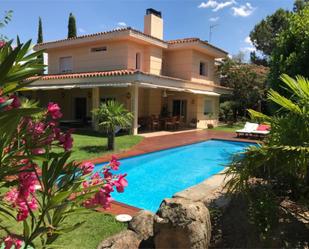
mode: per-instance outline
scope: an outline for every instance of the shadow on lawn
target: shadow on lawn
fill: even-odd
[[[73,134],[89,136],[96,137],[96,138],[99,137],[105,138],[107,137],[105,133],[96,131],[93,130],[88,128],[83,128],[85,129],[79,128],[81,129],[75,129],[73,133]],[[116,134],[116,138],[118,136],[128,135],[130,133],[127,131],[121,131]]]
[[[107,146],[105,145],[100,145],[96,146],[81,146],[79,149],[82,151],[84,151],[88,153],[101,153],[108,152]]]
[[[82,135],[97,137],[106,137],[106,135],[102,133],[89,129],[75,129],[73,133],[73,134]]]

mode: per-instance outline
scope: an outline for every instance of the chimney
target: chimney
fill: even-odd
[[[149,8],[146,10],[146,14],[144,17],[144,33],[160,39],[163,40],[163,21],[162,17],[161,12],[151,8]]]

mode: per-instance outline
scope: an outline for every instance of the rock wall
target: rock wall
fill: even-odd
[[[211,233],[211,228],[210,215],[208,210],[202,202],[198,202],[182,198],[171,198],[169,199],[165,199],[161,204],[159,209],[156,214],[143,210],[136,214],[128,225],[128,230],[124,231],[109,238],[100,243],[97,249],[172,249],[207,249],[209,245]]]

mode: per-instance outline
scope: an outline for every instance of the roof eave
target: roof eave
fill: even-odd
[[[212,45],[197,41],[193,41],[195,42],[178,43],[174,44],[169,44],[168,49],[171,50],[175,50],[187,48],[187,49],[189,48],[199,50],[206,50],[208,54],[210,54],[216,58],[225,58],[228,54],[227,52]]]

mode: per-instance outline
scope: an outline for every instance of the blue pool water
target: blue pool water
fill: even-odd
[[[254,144],[250,143],[237,142],[218,140],[209,140],[204,142],[194,144],[155,152],[120,160],[121,164],[120,169],[117,173],[127,173],[128,186],[125,190],[125,192],[120,194],[115,192],[111,196],[116,200],[140,208],[152,211],[156,211],[161,203],[162,199],[170,197],[176,193],[201,182],[224,169],[224,167],[230,160],[232,154],[243,151],[247,147]],[[96,170],[100,169],[102,164],[96,166]]]

